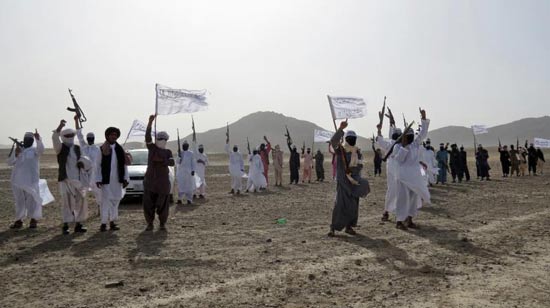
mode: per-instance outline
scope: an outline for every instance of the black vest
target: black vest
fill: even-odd
[[[125,154],[123,149],[117,142],[115,145],[115,153],[117,161],[117,167],[119,183],[123,183],[124,179],[125,169],[124,170],[125,162]],[[102,184],[110,184],[110,178],[111,168],[112,150],[110,155],[102,155],[101,164]]]
[[[67,177],[66,167],[67,159],[69,155],[70,151],[70,147],[69,147],[64,144],[62,144],[61,150],[59,154],[57,154],[57,159],[59,167],[58,174],[58,180],[59,182],[63,181],[68,178]],[[81,154],[80,148],[77,144],[73,145],[74,149],[74,151],[77,157],[77,162],[80,158]]]

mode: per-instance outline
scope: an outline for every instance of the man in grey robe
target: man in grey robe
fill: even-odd
[[[352,227],[356,226],[358,220],[359,198],[366,197],[370,190],[368,181],[360,176],[362,168],[362,155],[359,148],[355,146],[357,138],[355,132],[349,131],[345,133],[345,146],[340,143],[341,138],[344,137],[344,130],[348,125],[347,121],[343,121],[331,140],[331,144],[335,152],[337,163],[337,182],[337,187],[336,198],[332,216],[332,220],[328,237],[335,237],[335,231],[340,231],[345,229],[345,232],[351,235],[356,235],[355,231]]]

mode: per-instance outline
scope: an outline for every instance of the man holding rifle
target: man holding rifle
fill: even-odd
[[[384,100],[384,104],[381,112],[379,112],[379,123],[377,126],[377,130],[376,145],[386,153],[388,153],[393,146],[396,140],[400,137],[402,133],[401,129],[395,127],[395,120],[389,106],[388,109],[388,114],[385,114],[386,105]],[[395,181],[396,167],[394,160],[391,156],[387,156],[386,163],[386,169],[387,189],[385,197],[385,205],[383,214],[381,220],[384,221],[389,221],[389,212],[395,212],[396,185]],[[384,116],[388,117],[390,123],[389,138],[384,138],[382,135],[382,128]]]
[[[392,154],[397,166],[396,181],[396,191],[397,195],[396,200],[396,228],[404,230],[417,227],[413,220],[423,203],[430,204],[430,194],[427,186],[423,178],[419,167],[420,157],[420,149],[422,146],[422,141],[427,137],[429,121],[424,110],[420,110],[421,118],[421,130],[416,138],[414,132],[410,127],[405,129],[404,133],[396,143],[395,148]]]
[[[74,233],[83,233],[88,230],[81,224],[87,219],[88,213],[88,205],[85,197],[87,188],[82,180],[93,166],[92,162],[86,156],[82,155],[80,147],[74,143],[74,139],[76,132],[74,129],[68,128],[63,129],[67,121],[61,120],[59,125],[53,132],[52,137],[53,147],[57,155],[57,159],[59,167],[58,173],[59,191],[61,195],[62,207],[62,217],[63,221],[62,234],[69,234],[69,223],[75,221]]]
[[[230,193],[239,195],[242,188],[242,179],[244,172],[244,161],[242,155],[239,151],[237,145],[234,145],[230,151],[229,127],[227,128],[226,137],[225,151],[229,156],[229,170],[231,178],[231,189]]]
[[[12,189],[15,201],[15,222],[9,227],[12,229],[19,229],[23,227],[23,219],[30,218],[29,228],[33,229],[37,228],[38,220],[42,218],[42,200],[40,196],[39,181],[40,170],[39,167],[39,160],[44,151],[44,146],[36,129],[35,133],[29,132],[25,133],[22,146],[18,143],[13,142],[16,147],[14,152],[12,152],[8,160],[8,164],[13,167],[11,175],[11,181]],[[36,147],[32,146],[36,140]]]

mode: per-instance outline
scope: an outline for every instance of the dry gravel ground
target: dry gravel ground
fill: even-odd
[[[334,183],[310,184],[279,188],[271,187],[268,192],[234,197],[227,194],[230,180],[226,173],[226,156],[211,157],[219,162],[208,169],[208,198],[194,206],[172,206],[167,232],[145,232],[140,200],[126,201],[120,208],[120,231],[100,233],[95,203],[90,200],[91,217],[87,224],[89,231],[83,235],[61,236],[59,203],[51,203],[44,208],[45,218],[36,231],[8,229],[13,213],[8,167],[0,166],[0,307],[550,307],[550,241],[549,176],[501,179],[498,175],[500,167],[493,161],[493,182],[468,182],[432,188],[433,205],[422,210],[417,222],[421,229],[407,232],[396,230],[393,223],[380,223],[380,215],[384,204],[385,178],[370,177],[372,192],[361,204],[358,236],[353,237],[341,234],[336,238],[327,238],[335,187]],[[53,194],[57,196],[54,158],[51,154],[43,156],[42,177],[47,178]],[[287,218],[288,224],[278,226],[274,221],[281,216]],[[123,282],[110,288],[105,287],[110,282]]]

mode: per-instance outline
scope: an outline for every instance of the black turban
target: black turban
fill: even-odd
[[[107,138],[110,134],[115,133],[117,134],[117,138],[120,137],[121,133],[119,129],[115,127],[108,127],[105,131],[105,137]]]

